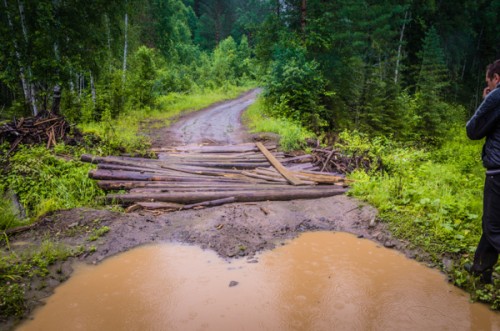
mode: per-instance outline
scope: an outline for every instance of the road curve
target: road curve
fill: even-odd
[[[245,141],[245,132],[241,123],[241,115],[243,111],[255,101],[260,89],[255,89],[238,98],[197,111],[181,118],[170,126],[166,131],[169,138],[169,145],[211,144],[218,145],[238,144]]]

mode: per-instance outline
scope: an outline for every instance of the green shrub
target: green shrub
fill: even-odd
[[[327,92],[325,88],[326,83],[319,69],[319,65],[315,60],[308,61],[305,56],[306,52],[304,48],[298,47],[292,48],[276,49],[276,59],[273,64],[271,71],[265,82],[264,95],[266,102],[266,106],[274,117],[279,118],[287,118],[299,123],[317,132],[327,124],[325,107],[322,102],[322,98],[331,94],[331,92]]]
[[[10,159],[9,171],[0,180],[2,184],[18,194],[21,203],[25,208],[29,217],[36,217],[53,210],[95,205],[96,197],[103,194],[94,181],[88,178],[88,173],[92,166],[78,161],[68,161],[55,156],[43,146],[22,147]]]

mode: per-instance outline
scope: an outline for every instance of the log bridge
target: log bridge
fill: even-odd
[[[159,155],[159,159],[119,156],[102,157],[85,154],[81,156],[82,161],[97,164],[97,169],[89,171],[89,177],[98,180],[97,185],[105,191],[125,190],[125,193],[108,193],[104,199],[106,203],[128,205],[127,212],[139,209],[159,209],[166,211],[200,208],[234,202],[253,202],[271,200],[311,199],[342,194],[347,190],[345,177],[334,174],[322,172],[312,163],[313,159],[312,155],[289,156],[277,150],[275,145],[264,146],[261,142],[224,146],[187,146],[155,149],[151,150]]]

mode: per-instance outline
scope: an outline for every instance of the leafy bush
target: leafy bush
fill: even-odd
[[[93,166],[77,161],[66,161],[55,156],[42,146],[34,147],[21,147],[16,154],[10,158],[9,172],[0,178],[1,184],[17,193],[21,203],[25,208],[29,217],[37,217],[47,212],[59,209],[63,209],[95,204],[95,198],[103,194],[94,181],[88,178],[88,172]]]
[[[325,83],[317,62],[313,60],[309,61],[305,58],[306,50],[300,47],[276,49],[276,57],[270,73],[265,82],[264,96],[266,101],[266,105],[274,117],[281,118],[288,118],[312,129],[317,131],[326,124],[325,117],[326,119],[325,109],[322,103],[322,98],[328,95],[325,88]]]

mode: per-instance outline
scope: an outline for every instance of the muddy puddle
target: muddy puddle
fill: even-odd
[[[500,315],[479,304],[469,304],[468,295],[448,284],[443,275],[408,259],[396,252],[346,233],[316,232],[307,233],[279,248],[261,254],[255,259],[243,259],[229,262],[222,260],[212,251],[204,251],[197,247],[169,244],[141,247],[109,259],[97,266],[80,265],[69,281],[56,289],[56,293],[47,300],[47,304],[36,311],[33,319],[20,326],[19,330],[269,330],[500,330]]]

